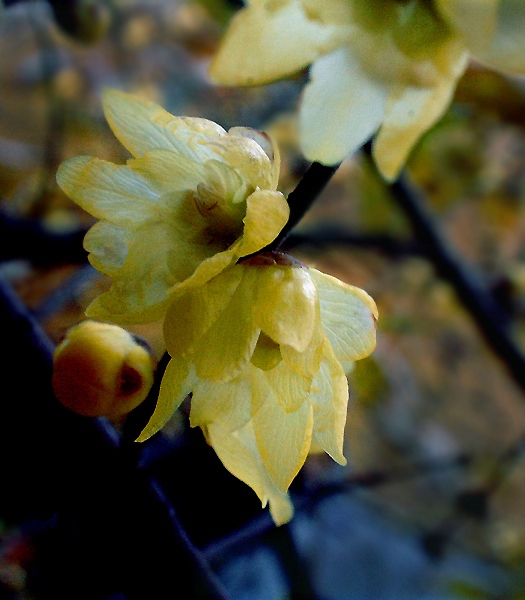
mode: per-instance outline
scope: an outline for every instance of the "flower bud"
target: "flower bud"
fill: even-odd
[[[118,326],[87,320],[68,330],[64,341],[55,349],[52,384],[56,397],[64,406],[80,415],[116,419],[128,413],[140,404],[146,397],[153,383],[154,377],[155,363],[151,353],[126,330]]]

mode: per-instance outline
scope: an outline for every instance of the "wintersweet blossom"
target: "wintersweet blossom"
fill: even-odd
[[[138,441],[143,441],[162,428],[186,396],[192,391],[190,421],[192,426],[200,426],[226,468],[254,489],[264,506],[269,500],[271,513],[277,525],[288,521],[294,513],[287,491],[310,451],[324,451],[340,464],[346,463],[342,450],[349,387],[342,365],[368,356],[374,348],[377,311],[374,301],[363,291],[313,269],[302,266],[286,255],[273,252],[258,255],[226,269],[202,286],[184,290],[173,297],[164,322],[164,336],[171,359],[164,376],[156,409]]]
[[[267,135],[248,128],[235,127],[226,132],[222,127],[206,119],[173,116],[156,104],[115,90],[107,90],[102,94],[105,115],[115,135],[133,157],[124,166],[86,156],[71,159],[60,165],[56,180],[69,197],[99,220],[86,235],[84,243],[94,267],[111,278],[111,288],[92,302],[87,311],[88,316],[124,325],[158,320],[163,317],[174,291],[180,287],[200,285],[240,258],[258,251],[273,241],[289,218],[289,207],[283,195],[276,190],[280,164],[278,151]]]
[[[302,147],[307,159],[334,165],[356,150],[374,134],[373,153],[378,168],[388,180],[395,178],[415,143],[443,114],[451,101],[457,81],[464,71],[470,54],[494,67],[518,73],[525,73],[525,3],[521,0],[252,0],[234,18],[210,70],[213,80],[226,85],[247,85],[262,84],[288,76],[312,63],[310,81],[304,92],[300,109],[300,134]]]

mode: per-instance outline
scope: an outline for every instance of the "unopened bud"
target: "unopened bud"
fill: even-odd
[[[56,397],[64,406],[78,414],[91,417],[106,417],[110,419],[116,419],[128,413],[139,405],[146,397],[153,383],[155,367],[154,359],[144,343],[140,343],[126,330],[118,326],[87,320],[69,330],[64,340],[55,350],[52,383]]]

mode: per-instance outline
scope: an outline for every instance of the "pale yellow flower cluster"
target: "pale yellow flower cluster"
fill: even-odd
[[[155,412],[139,440],[146,439],[162,427],[189,392],[193,391],[190,417],[192,426],[202,427],[222,462],[235,475],[254,489],[264,506],[269,499],[272,516],[279,525],[292,517],[292,507],[286,491],[311,450],[324,451],[341,464],[346,464],[342,451],[348,399],[348,384],[342,364],[368,356],[375,346],[375,325],[377,311],[373,300],[363,291],[313,269],[299,266],[288,257],[277,253],[266,253],[232,266],[204,285],[174,298],[165,320],[165,340],[172,359],[168,365]]]
[[[375,134],[373,153],[377,166],[387,180],[395,179],[414,144],[443,114],[451,101],[457,81],[464,71],[471,55],[495,67],[516,73],[525,73],[525,2],[521,0],[252,0],[234,18],[209,72],[216,82],[228,85],[250,85],[267,83],[290,75],[312,63],[310,81],[303,94],[300,110],[300,134],[303,151],[308,159],[326,164],[337,164]]]
[[[87,310],[88,316],[121,324],[152,322],[163,317],[172,294],[182,286],[201,285],[241,257],[254,253],[273,241],[288,219],[289,210],[285,197],[276,190],[280,163],[278,152],[269,138],[249,128],[232,128],[228,133],[218,125],[206,119],[171,116],[158,105],[115,90],[106,90],[103,96],[105,115],[116,137],[133,156],[124,166],[91,157],[78,157],[62,163],[57,174],[57,181],[66,194],[88,212],[100,220],[87,234],[84,244],[89,253],[89,260],[97,270],[111,277],[112,285],[109,291],[96,299]]]
[[[375,345],[376,305],[366,293],[277,252],[259,252],[274,240],[286,223],[290,212],[285,198],[276,190],[279,173],[279,154],[267,136],[249,129],[234,128],[227,132],[208,120],[174,117],[156,105],[116,91],[105,92],[104,111],[115,134],[133,156],[124,167],[90,157],[73,158],[61,166],[56,179],[67,195],[100,220],[88,233],[84,241],[92,264],[111,278],[112,287],[89,306],[88,315],[119,324],[132,324],[164,319],[164,339],[171,358],[163,378],[155,412],[138,439],[143,442],[161,428],[191,391],[191,426],[200,426],[226,468],[253,488],[264,505],[269,501],[272,516],[278,525],[290,519],[293,511],[287,489],[311,451],[324,451],[344,465],[343,440],[349,390],[343,366],[369,355]]]

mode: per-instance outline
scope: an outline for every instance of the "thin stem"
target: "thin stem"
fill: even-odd
[[[147,472],[138,469],[127,453],[120,451],[115,431],[105,420],[81,417],[65,409],[56,401],[51,390],[52,344],[28,310],[7,283],[0,277],[0,320],[6,352],[2,360],[4,371],[16,385],[16,394],[6,394],[0,406],[0,421],[9,425],[0,439],[0,471],[9,485],[2,490],[1,503],[2,515],[19,520],[45,515],[58,513],[59,526],[68,543],[55,549],[60,557],[52,563],[60,566],[59,570],[46,579],[47,597],[71,597],[56,591],[76,589],[80,582],[86,589],[83,598],[91,598],[117,585],[130,600],[169,597],[175,588],[180,597],[227,600],[228,596],[198,548],[193,544],[163,491]],[[34,498],[39,500],[36,508]]]
[[[387,234],[364,234],[349,230],[338,225],[330,223],[321,223],[314,228],[298,232],[291,232],[283,242],[281,247],[287,251],[300,247],[306,249],[311,248],[317,251],[322,246],[351,246],[359,248],[364,248],[381,253],[391,259],[421,254],[419,247],[414,242],[402,240]]]
[[[327,166],[314,162],[310,166],[296,187],[289,195],[287,199],[290,210],[290,216],[288,221],[275,240],[254,254],[259,254],[276,250],[279,248],[293,228],[297,225],[321,193],[339,167],[339,164],[334,166]],[[254,255],[243,257],[244,260]]]
[[[500,359],[517,385],[525,392],[525,357],[512,338],[509,328],[509,318],[490,294],[480,278],[475,275],[473,267],[465,264],[464,260],[456,254],[438,229],[431,214],[425,207],[424,199],[420,191],[402,177],[388,187],[392,197],[411,225],[416,240],[441,277],[451,284],[463,306],[471,316],[488,345]]]

